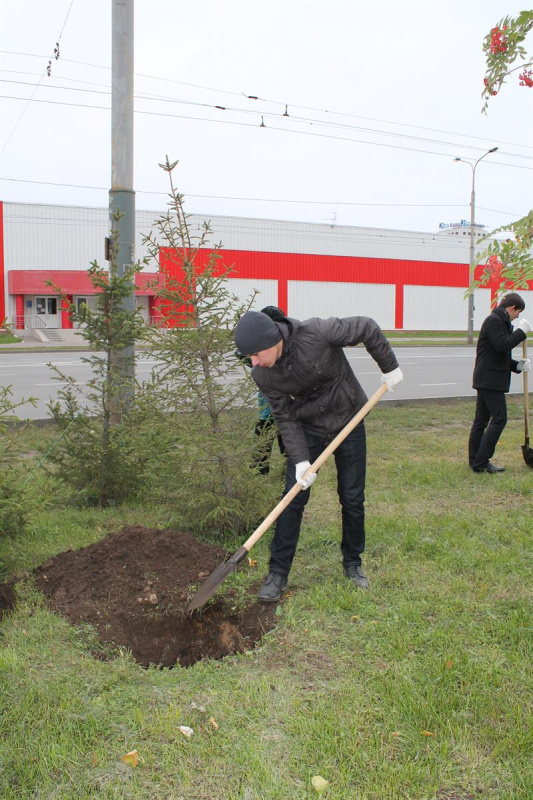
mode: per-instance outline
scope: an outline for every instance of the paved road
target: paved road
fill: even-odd
[[[395,392],[384,396],[384,401],[433,398],[466,397],[476,395],[470,386],[475,352],[474,347],[447,347],[439,346],[407,347],[395,346],[394,350],[404,374],[404,382]],[[59,385],[47,363],[52,362],[65,374],[73,377],[82,385],[90,379],[89,367],[80,360],[89,353],[77,352],[50,352],[27,353],[5,352],[0,354],[0,386],[12,386],[14,399],[32,396],[38,398],[36,409],[27,404],[19,410],[19,416],[31,419],[44,419],[48,417],[47,402],[55,396]],[[362,347],[345,349],[351,365],[367,393],[371,394],[380,386],[380,373],[375,363]],[[137,359],[137,375],[140,380],[149,380],[150,374],[156,362],[140,352]],[[511,393],[521,393],[523,389],[522,376],[512,375]],[[513,355],[518,358],[520,353],[518,348]]]

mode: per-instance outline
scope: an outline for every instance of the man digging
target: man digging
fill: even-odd
[[[253,379],[268,401],[288,453],[284,495],[298,482],[303,488],[278,518],[272,543],[268,576],[257,595],[262,602],[276,602],[286,588],[298,541],[304,508],[309,498],[309,489],[316,478],[315,472],[302,478],[312,463],[368,400],[347,360],[342,348],[362,343],[383,372],[382,380],[391,392],[404,379],[393,351],[377,323],[368,317],[331,318],[327,319],[314,318],[304,321],[286,318],[273,320],[264,313],[251,311],[244,314],[235,328],[235,343],[240,355],[251,358]],[[364,497],[366,465],[366,439],[364,423],[360,423],[335,450],[338,495],[342,509],[342,534],[341,547],[344,575],[358,587],[368,588],[368,580],[362,568],[362,555],[365,545]]]

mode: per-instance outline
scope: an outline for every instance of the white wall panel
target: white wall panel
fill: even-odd
[[[221,243],[224,249],[332,255],[458,263],[468,263],[468,241],[431,233],[393,230],[235,217],[190,215],[189,223],[192,236],[200,235],[204,220],[210,221],[213,232],[210,236],[210,246]],[[4,203],[4,213],[6,257],[11,269],[83,269],[94,259],[104,263],[104,240],[110,231],[108,208],[95,208],[14,203]],[[156,219],[161,216],[161,211],[136,210],[136,256],[140,259],[147,254],[147,248],[142,243],[142,236],[149,234]],[[156,271],[155,262],[146,269]]]
[[[283,221],[214,216],[210,218],[214,243],[222,242],[223,249],[231,249],[273,252],[294,252],[298,253],[332,255],[458,263],[469,263],[469,246],[467,241],[437,234],[395,230]],[[193,230],[199,231],[204,218],[192,214],[190,221]]]
[[[479,331],[480,328],[484,320],[491,312],[491,294],[490,289],[477,289],[474,293],[474,330]],[[464,327],[466,330],[467,323],[467,315]]]
[[[238,297],[241,302],[248,302],[255,290],[259,291],[251,307],[251,310],[259,310],[268,305],[278,305],[278,282],[274,280],[239,279],[231,277],[228,281],[228,289]]]
[[[464,297],[465,289],[454,287],[404,286],[404,330],[420,330],[467,331],[468,321],[468,300]],[[480,289],[475,291],[474,298],[474,329],[478,331],[486,316],[490,313],[490,289]]]
[[[104,264],[104,239],[107,234],[105,209],[4,203],[5,260],[9,270],[75,270],[86,269],[94,259]]]
[[[395,287],[391,285],[361,284],[337,282],[288,281],[288,315],[300,319],[307,319],[314,316],[325,318],[329,317],[366,316],[375,319],[382,328],[387,330],[394,329],[395,319]]]

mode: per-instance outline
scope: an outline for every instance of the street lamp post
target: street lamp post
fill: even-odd
[[[497,151],[499,147],[494,147],[485,153],[473,164],[469,161],[458,157],[454,158],[454,162],[460,162],[468,164],[472,170],[472,182],[470,208],[470,240],[469,263],[469,279],[468,283],[469,287],[468,304],[467,339],[467,344],[473,344],[474,318],[474,301],[473,288],[474,278],[475,250],[474,238],[475,216],[475,170],[480,161],[488,155]]]

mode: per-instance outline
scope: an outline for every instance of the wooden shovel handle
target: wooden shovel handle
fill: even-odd
[[[327,459],[370,411],[387,391],[389,389],[384,382],[380,387],[345,427],[340,432],[330,444],[325,449],[313,463],[306,472],[304,478],[310,473],[317,472]],[[245,542],[243,546],[248,552],[255,543],[280,515],[302,488],[300,484],[296,483]]]
[[[529,438],[529,404],[528,381],[528,375],[527,371],[523,371],[524,399],[524,410],[525,432],[525,437],[527,441]],[[524,339],[522,344],[523,358],[527,360],[527,341],[528,340]]]

